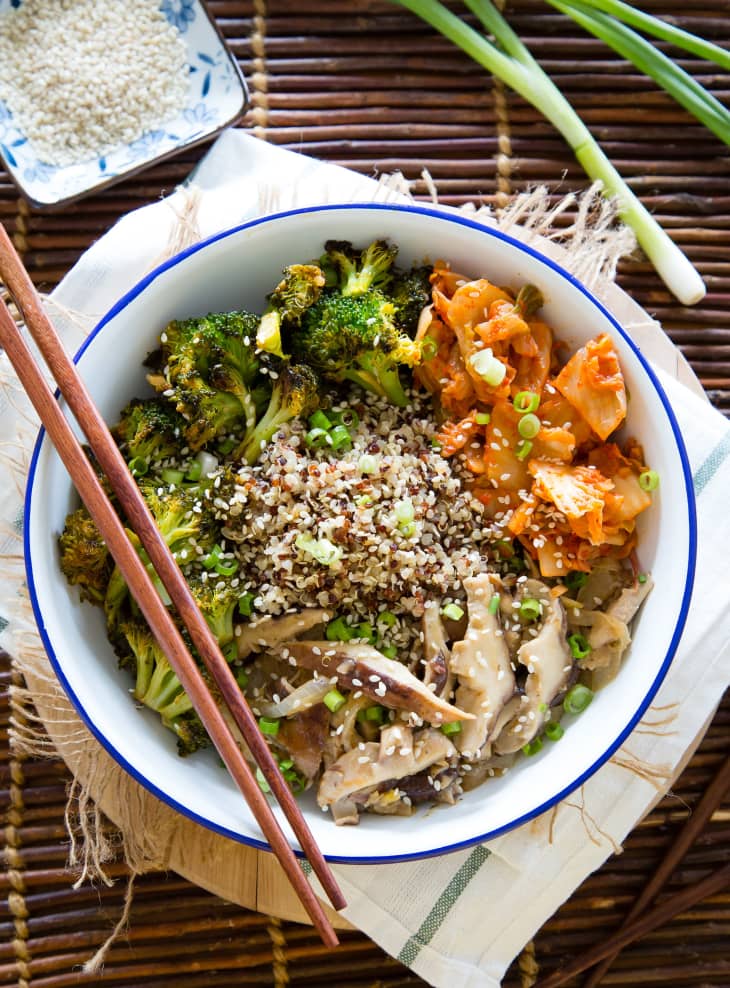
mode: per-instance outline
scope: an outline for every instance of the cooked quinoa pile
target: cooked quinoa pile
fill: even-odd
[[[483,506],[467,491],[454,460],[445,460],[431,443],[435,429],[429,400],[416,398],[403,410],[370,396],[356,406],[361,421],[354,432],[352,449],[338,456],[306,448],[303,425],[297,423],[279,433],[263,452],[257,466],[240,468],[234,494],[217,502],[229,541],[225,548],[241,562],[241,590],[253,591],[255,615],[284,613],[316,605],[357,620],[372,620],[385,609],[403,618],[392,642],[411,651],[417,646],[419,622],[426,603],[463,600],[463,579],[486,570],[488,543],[495,535],[483,516]],[[302,533],[332,545],[337,559],[325,566],[296,544]]]

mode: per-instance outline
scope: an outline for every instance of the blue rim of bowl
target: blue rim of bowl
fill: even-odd
[[[689,530],[687,573],[681,606],[667,652],[654,680],[635,714],[619,736],[593,764],[566,787],[537,807],[501,827],[459,842],[408,854],[365,856],[325,855],[329,862],[347,864],[383,864],[422,859],[451,853],[491,840],[528,822],[559,803],[592,776],[624,743],[649,706],[665,678],[684,630],[694,583],[697,546],[696,506],[690,465],[681,432],[668,399],[655,374],[640,351],[610,312],[576,279],[560,265],[533,248],[505,234],[466,217],[427,207],[379,203],[347,203],[298,208],[254,219],[206,238],[164,262],[143,278],[113,306],[94,328],[74,357],[74,364],[79,361],[90,344],[105,326],[161,274],[207,246],[251,228],[297,215],[353,210],[412,213],[465,226],[517,248],[552,270],[585,296],[610,323],[630,348],[650,380],[662,404],[673,434],[682,467],[687,505]],[[53,669],[81,719],[104,748],[139,784],[176,811],[213,832],[260,850],[271,851],[268,843],[226,828],[193,811],[169,796],[132,766],[108,741],[89,715],[68,683],[46,631],[35,587],[30,551],[30,530],[31,506],[36,468],[46,431],[41,428],[34,448],[29,470],[25,501],[24,551],[28,589],[37,626]],[[298,857],[305,857],[300,850],[294,849]]]

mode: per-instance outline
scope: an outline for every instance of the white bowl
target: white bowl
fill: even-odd
[[[650,703],[666,673],[678,643],[688,609],[694,569],[696,533],[691,478],[683,443],[667,399],[640,353],[608,312],[574,279],[552,261],[511,238],[460,216],[423,208],[382,205],[336,205],[299,210],[257,220],[211,238],[165,263],[126,294],[99,324],[75,359],[106,420],[113,422],[129,398],[145,391],[142,361],[170,319],[241,307],[260,311],[285,265],[319,255],[327,238],[347,239],[361,245],[386,236],[400,246],[400,262],[449,259],[454,269],[475,277],[484,275],[501,285],[537,284],[546,299],[544,316],[573,347],[605,330],[617,344],[630,396],[627,431],[643,444],[647,462],[660,474],[661,484],[650,509],[640,516],[639,556],[642,569],[652,572],[656,584],[637,620],[633,643],[618,678],[597,694],[587,711],[570,723],[562,740],[514,767],[509,773],[466,794],[456,806],[418,812],[410,818],[364,816],[358,827],[338,827],[316,807],[312,794],[302,800],[303,811],[318,843],[329,860],[370,863],[443,853],[493,837],[533,818],[559,801],[593,774],[625,740]],[[129,695],[129,677],[118,670],[99,609],[78,603],[77,590],[67,585],[58,567],[57,537],[77,499],[65,470],[47,438],[41,432],[32,461],[26,504],[26,552],[28,584],[40,632],[57,675],[80,715],[109,753],[146,787],[181,812],[219,833],[258,847],[267,846],[245,803],[211,750],[181,760],[172,733],[163,728],[156,714],[137,709]]]

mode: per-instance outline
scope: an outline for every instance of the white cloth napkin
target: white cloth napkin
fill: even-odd
[[[335,871],[348,901],[345,917],[435,987],[496,988],[510,962],[550,916],[612,852],[657,799],[653,784],[610,761],[584,785],[582,794],[587,815],[563,806],[550,822],[543,817],[486,845],[418,862],[377,866],[336,866]],[[260,142],[239,131],[229,131],[220,138],[193,175],[194,186],[124,217],[82,257],[51,297],[50,310],[68,348],[74,350],[97,319],[168,251],[195,194],[195,234],[204,237],[266,212],[319,203],[397,199],[402,194],[392,186]],[[668,764],[677,770],[699,737],[729,681],[730,583],[725,572],[730,526],[726,492],[730,487],[730,427],[724,418],[673,378],[659,373],[688,446],[698,504],[699,546],[696,587],[686,630],[670,672],[653,706],[678,704],[670,732],[659,736],[635,732],[628,744],[632,756],[649,764]],[[6,579],[0,589],[0,641],[11,651],[16,584]],[[14,441],[24,398],[16,392],[10,405],[0,409],[0,442]],[[18,528],[22,494],[8,483],[0,497],[0,522]],[[0,369],[0,377],[8,379],[7,365]]]

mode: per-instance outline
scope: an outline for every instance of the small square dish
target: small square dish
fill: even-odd
[[[135,140],[117,145],[105,154],[71,164],[55,165],[43,161],[18,125],[7,105],[0,99],[0,161],[23,195],[37,208],[60,207],[109,185],[215,135],[240,118],[248,104],[248,92],[242,73],[203,3],[198,0],[160,0],[159,9],[170,25],[176,29],[185,46],[188,71],[188,89],[185,104],[179,113]],[[0,20],[22,6],[23,0],[0,0]]]

